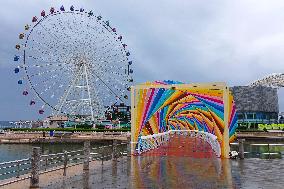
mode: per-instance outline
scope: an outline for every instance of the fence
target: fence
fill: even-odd
[[[63,176],[65,176],[68,168],[76,165],[83,164],[83,170],[89,170],[89,162],[94,161],[101,161],[102,165],[106,160],[116,159],[121,156],[130,155],[130,137],[127,142],[120,142],[114,139],[112,144],[98,147],[94,147],[94,148],[90,146],[90,141],[84,141],[84,147],[82,150],[68,151],[61,153],[41,155],[39,147],[34,147],[32,153],[31,158],[24,159],[6,162],[0,163],[0,187],[3,186],[27,179],[30,179],[30,183],[31,187],[35,188],[39,187],[39,175],[42,174],[59,170],[63,170]]]

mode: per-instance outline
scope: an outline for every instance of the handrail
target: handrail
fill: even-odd
[[[44,174],[42,173],[50,172],[61,169],[65,169],[69,167],[74,165],[83,164],[86,156],[85,149],[78,150],[68,151],[58,153],[48,154],[39,155],[39,174]],[[0,187],[6,185],[26,179],[30,178],[30,176],[24,177],[32,168],[31,164],[32,158],[28,158],[24,159],[16,160],[5,162],[1,162],[0,165]],[[90,152],[89,152],[88,156],[89,161],[105,161],[115,157],[118,155],[125,155],[123,147],[121,152],[115,149],[119,146],[126,145],[129,143],[125,143],[115,143],[108,145],[101,146],[93,148],[89,148]],[[12,177],[13,179],[6,182],[4,184],[1,180],[11,179]],[[114,150],[117,155],[114,155]],[[106,149],[112,149],[111,150]]]
[[[220,157],[221,153],[221,148],[216,136],[210,133],[202,131],[196,130],[169,130],[167,131],[162,133],[152,134],[153,135],[139,136],[138,139],[138,146],[136,150],[138,154],[140,154],[159,147],[169,141],[170,137],[170,135],[175,134],[184,135],[188,135],[192,137],[197,137],[207,142],[211,147],[215,153],[217,157]]]
[[[30,159],[31,158],[28,158],[24,159],[16,160],[5,162],[0,163],[0,167],[2,165],[16,163],[25,161],[29,161]]]

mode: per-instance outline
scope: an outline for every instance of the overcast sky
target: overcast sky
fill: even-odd
[[[13,58],[15,51],[14,47],[18,40],[18,34],[23,31],[24,24],[31,23],[32,16],[39,15],[42,9],[48,10],[51,6],[58,7],[62,5],[80,7],[91,10],[97,15],[101,15],[112,23],[124,37],[134,62],[135,81],[138,83],[148,81],[170,79],[188,83],[193,82],[209,82],[226,81],[230,86],[239,85],[245,85],[257,79],[272,73],[284,72],[284,0],[278,0],[231,0],[174,0],[119,0],[84,0],[71,1],[65,0],[10,0],[1,2],[0,11],[0,84],[1,88],[0,101],[0,120],[37,119],[39,116],[36,110],[29,107],[27,99],[22,96],[22,91],[17,84],[18,77],[12,72],[15,65]],[[284,88],[279,93],[280,110],[284,111]]]

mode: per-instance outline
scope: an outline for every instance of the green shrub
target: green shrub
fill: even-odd
[[[18,131],[34,132],[39,131],[47,131],[45,132],[54,131],[71,132],[76,132],[74,131],[81,132],[127,132],[131,130],[127,128],[117,129],[92,129],[94,128],[89,129],[83,128],[51,128],[10,128],[5,130]]]
[[[265,132],[263,130],[253,129],[249,129],[245,130],[236,130],[236,132]]]
[[[98,124],[97,126],[96,124],[96,129],[105,129],[105,126],[100,124]]]
[[[93,125],[85,123],[81,124],[77,124],[76,127],[78,129],[90,129],[94,126]]]
[[[265,128],[268,130],[272,130],[272,128],[273,130],[272,125],[268,124],[267,123]]]
[[[268,132],[268,131],[265,127],[263,130],[264,132]]]
[[[248,130],[247,126],[245,126],[241,125],[237,127],[237,131],[244,131]]]
[[[263,124],[258,124],[258,128],[259,130],[263,130],[265,127],[265,125]]]

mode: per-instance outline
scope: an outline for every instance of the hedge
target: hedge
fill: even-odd
[[[264,132],[264,130],[252,129],[242,130],[236,129],[236,132]]]
[[[265,130],[263,129],[270,130],[283,130],[284,128],[284,124],[258,124],[258,129],[261,130]]]
[[[24,131],[28,132],[45,131],[47,132],[52,131],[56,131],[73,132],[126,132],[130,131],[130,128],[114,129],[92,129],[74,128],[6,128],[3,130],[18,131]]]

